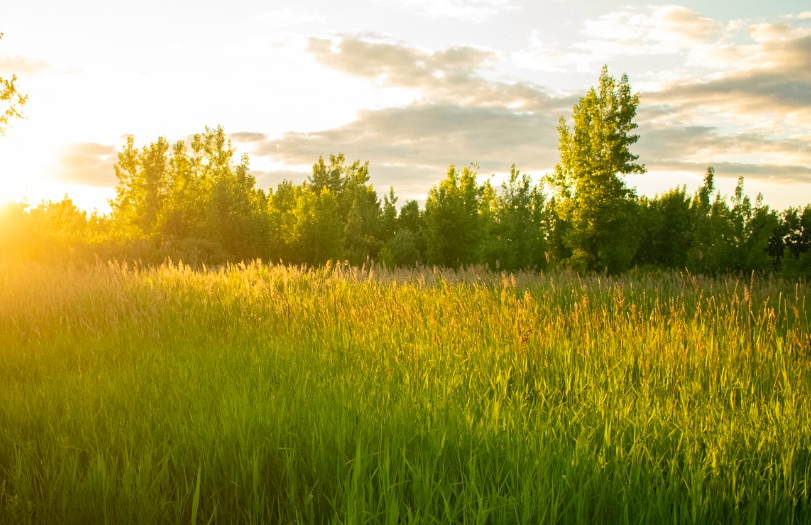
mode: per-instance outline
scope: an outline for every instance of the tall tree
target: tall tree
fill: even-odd
[[[12,118],[23,118],[22,109],[29,97],[18,92],[16,75],[12,75],[11,79],[5,79],[0,76],[0,99],[6,107],[0,114],[0,135],[4,136]],[[4,35],[0,33],[0,40]]]
[[[296,194],[295,206],[292,210],[292,220],[290,224],[291,230],[286,234],[291,248],[291,262],[318,265],[330,260],[338,260],[342,257],[344,250],[345,223],[341,221],[338,212],[338,202],[335,196],[329,188],[323,187],[318,195],[310,185],[305,183]]]
[[[427,249],[427,263],[449,267],[476,264],[479,260],[479,189],[476,183],[476,166],[463,168],[460,173],[451,165],[444,180],[430,190],[426,200],[424,220]]]
[[[270,224],[267,199],[263,191],[255,188],[255,180],[249,171],[248,157],[244,154],[239,163],[234,162],[235,151],[221,126],[214,129],[206,127],[205,132],[194,136],[190,152],[183,141],[178,141],[172,148],[164,137],[141,149],[135,148],[133,136],[129,136],[114,168],[120,183],[116,186],[116,199],[111,203],[117,221],[154,240],[180,251],[177,255],[194,255],[210,260],[232,259],[236,260],[267,256]]]
[[[670,268],[684,268],[692,239],[692,216],[690,208],[691,198],[686,192],[686,185],[668,191],[652,199],[640,198],[641,228],[641,243],[635,259],[635,264],[646,265],[658,265]]]
[[[638,237],[635,226],[637,210],[635,192],[627,187],[620,175],[646,173],[645,165],[634,162],[639,158],[628,149],[639,140],[639,136],[631,133],[638,127],[633,121],[639,102],[639,94],[632,94],[627,75],[623,75],[618,83],[603,66],[597,92],[593,87],[573,108],[574,129],[570,129],[562,116],[559,122],[559,149],[561,158],[549,180],[555,193],[558,219],[566,223],[566,235],[564,241],[571,251],[570,263],[578,269],[620,271],[629,266],[638,246]]]
[[[119,182],[116,188],[116,198],[111,203],[114,213],[120,221],[136,227],[146,236],[154,233],[158,218],[162,211],[168,185],[168,156],[169,145],[164,137],[159,137],[158,141],[147,146],[139,151],[134,145],[134,137],[129,135],[122,151],[118,156],[119,162],[113,167]]]
[[[389,239],[381,250],[380,255],[380,260],[390,266],[412,266],[424,261],[425,243],[423,232],[423,217],[420,211],[418,202],[414,200],[409,200],[401,208],[395,222],[394,235]],[[391,211],[384,210],[384,218]],[[394,200],[388,199],[388,203],[394,204]]]
[[[522,174],[512,165],[509,177],[503,182],[496,201],[496,215],[495,240],[496,252],[500,267],[511,271],[545,266],[546,239],[545,210],[546,197],[539,186],[533,186],[528,175]]]
[[[792,207],[784,211],[778,227],[774,230],[771,241],[770,251],[774,260],[779,264],[779,268],[785,273],[791,275],[804,274],[811,275],[811,203],[801,209]]]

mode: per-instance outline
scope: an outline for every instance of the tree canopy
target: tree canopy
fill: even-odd
[[[0,76],[0,99],[3,103],[4,109],[0,109],[0,135],[5,135],[12,118],[23,118],[22,109],[27,102],[28,96],[20,93],[16,85],[17,79],[16,75],[12,75],[11,79],[5,79]],[[4,35],[0,33],[0,40]]]
[[[811,205],[777,212],[764,205],[761,195],[753,201],[745,194],[743,178],[729,198],[716,191],[714,169],[708,168],[703,185],[691,196],[683,186],[652,197],[638,197],[622,176],[646,171],[630,148],[638,141],[634,119],[639,102],[624,74],[618,82],[603,68],[597,89],[590,89],[573,109],[572,127],[561,117],[559,127],[560,161],[553,172],[537,182],[514,166],[498,185],[490,176],[481,181],[475,164],[458,169],[453,163],[428,193],[423,208],[414,198],[401,202],[392,187],[380,197],[372,185],[370,163],[336,154],[316,159],[310,177],[298,184],[286,179],[266,191],[257,187],[247,156],[238,157],[223,127],[207,128],[188,143],[161,138],[139,147],[132,136],[125,140],[114,169],[118,181],[110,215],[86,214],[69,199],[32,206],[23,203],[2,212],[8,226],[0,230],[0,246],[38,256],[135,259],[160,263],[167,257],[192,263],[213,264],[259,258],[293,264],[321,265],[335,260],[359,266],[375,260],[390,267],[426,264],[447,267],[485,265],[494,270],[513,271],[568,267],[580,271],[620,272],[632,267],[688,269],[699,273],[777,271],[792,275],[811,275]]]
[[[574,128],[570,129],[563,116],[558,125],[560,160],[549,180],[555,193],[558,218],[566,229],[562,242],[570,252],[566,257],[573,266],[580,269],[620,271],[630,266],[638,245],[635,227],[635,194],[620,176],[632,173],[645,174],[645,165],[634,162],[639,158],[629,149],[640,137],[631,133],[638,127],[633,121],[639,102],[639,94],[632,94],[627,74],[618,82],[608,74],[607,67],[603,67],[599,81],[599,92],[592,87],[573,109]]]

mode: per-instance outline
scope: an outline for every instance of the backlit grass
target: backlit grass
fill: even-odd
[[[762,277],[714,279],[674,273],[579,277],[569,273],[500,275],[471,269],[463,272],[369,270],[342,266],[308,269],[250,264],[196,272],[180,264],[153,269],[114,264],[84,269],[0,261],[0,523],[114,523],[811,523],[811,345],[806,284]]]

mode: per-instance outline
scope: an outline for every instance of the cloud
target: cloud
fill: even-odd
[[[667,55],[690,54],[702,48],[714,45],[729,32],[722,24],[685,7],[674,5],[629,8],[606,14],[598,18],[585,21],[582,33],[584,39],[566,48],[561,48],[554,42],[548,40],[538,30],[532,33],[528,47],[513,54],[513,63],[522,68],[554,72],[574,71],[583,73],[593,71],[601,65],[619,56]]]
[[[291,181],[295,184],[299,184],[305,180],[311,173],[311,171],[300,171],[291,169],[287,170],[274,170],[270,171],[256,170],[251,169],[251,175],[255,178],[257,187],[264,190],[271,189],[275,190],[276,186],[283,181],[287,180]]]
[[[238,132],[234,133],[228,133],[229,138],[235,142],[240,143],[248,143],[259,142],[265,139],[266,135],[262,133],[254,132]]]
[[[544,113],[517,112],[508,108],[470,107],[446,104],[419,104],[401,108],[392,108],[361,112],[357,120],[345,126],[314,133],[288,133],[279,139],[266,141],[254,148],[254,154],[269,157],[272,161],[295,165],[310,165],[321,155],[343,153],[350,159],[369,160],[374,182],[378,188],[393,185],[413,194],[424,192],[441,178],[452,161],[462,166],[475,161],[484,173],[507,171],[512,162],[525,171],[547,169],[557,161],[557,135],[554,118]]]
[[[55,175],[57,179],[63,182],[90,186],[103,187],[115,186],[118,182],[113,167],[117,160],[116,150],[114,146],[110,146],[97,143],[79,143],[67,147],[60,156]]]
[[[442,78],[446,74],[467,74],[485,66],[495,57],[493,52],[477,48],[465,46],[452,47],[441,51],[433,52],[396,42],[370,41],[357,37],[343,35],[333,39],[311,38],[307,50],[326,66],[361,77],[380,78],[389,84],[406,87],[422,87],[432,79]]]
[[[519,9],[519,6],[514,5],[510,0],[377,0],[380,2],[391,5],[398,5],[415,11],[424,13],[434,18],[454,18],[469,21],[475,23],[481,23],[505,11]]]
[[[294,9],[287,7],[285,8],[266,12],[259,16],[257,21],[265,25],[276,28],[285,28],[296,25],[317,23],[322,24],[325,22],[325,17],[321,14],[313,12]]]
[[[759,47],[759,65],[747,69],[719,74],[707,80],[692,80],[674,83],[649,96],[654,102],[680,106],[697,105],[715,108],[720,111],[731,111],[741,114],[754,114],[766,112],[781,114],[800,112],[804,115],[811,115],[811,35],[797,38],[768,40]]]
[[[647,165],[648,171],[693,171],[700,173],[710,165],[716,168],[720,176],[738,177],[744,176],[762,180],[789,182],[810,182],[811,177],[811,141],[804,137],[782,139],[771,137],[761,132],[744,132],[726,136],[719,128],[711,126],[691,126],[663,125],[647,122],[642,118],[638,132],[641,138],[634,150]]]
[[[783,24],[763,23],[750,26],[748,30],[749,33],[756,42],[766,42],[791,38],[794,30],[789,24]]]
[[[646,55],[673,54],[700,45],[709,44],[719,39],[725,32],[721,24],[690,9],[675,4],[639,9],[629,9],[604,15],[594,20],[587,20],[583,32],[587,40],[574,46],[585,51],[598,49],[601,54],[614,55]]]
[[[570,106],[571,99],[563,99],[552,97],[538,85],[527,82],[511,82],[487,80],[479,73],[489,68],[500,56],[494,51],[470,46],[456,46],[436,51],[431,51],[397,42],[385,41],[372,41],[356,36],[343,35],[332,39],[313,38],[309,40],[308,51],[325,66],[359,77],[373,79],[382,86],[414,89],[422,94],[424,100],[472,106],[496,106],[518,108],[526,111],[550,109]]]
[[[47,62],[36,59],[31,59],[20,56],[8,56],[0,58],[0,72],[11,74],[15,74],[19,76],[32,75],[36,75],[49,68],[50,66]]]
[[[660,71],[643,96],[639,117],[641,140],[633,149],[651,172],[691,171],[701,175],[709,164],[715,166],[719,175],[794,183],[811,181],[811,132],[805,119],[789,134],[783,122],[776,123],[774,135],[763,129],[763,111],[802,115],[811,104],[811,44],[802,29],[775,24],[755,26],[720,24],[684,7],[668,6],[624,11],[585,26],[590,45],[574,45],[559,52],[536,32],[533,52],[544,54],[546,68],[564,70],[585,65],[590,72],[603,62],[605,54],[671,54],[678,68]],[[400,195],[421,196],[444,175],[449,163],[478,163],[482,174],[506,171],[513,161],[520,169],[540,176],[558,161],[556,121],[559,115],[568,115],[580,96],[556,97],[537,84],[500,79],[493,72],[505,56],[490,49],[468,46],[431,50],[372,35],[340,35],[330,38],[309,38],[307,51],[326,67],[372,81],[380,87],[413,89],[413,102],[405,106],[361,111],[353,123],[312,133],[292,133],[254,141],[254,153],[278,165],[292,166],[290,171],[265,172],[259,180],[276,183],[285,178],[300,182],[306,175],[300,168],[311,164],[321,155],[344,152],[349,159],[370,160],[373,181],[378,189],[394,185]],[[731,36],[736,30],[750,41],[742,45]],[[693,68],[691,62],[706,58],[706,67]],[[729,67],[716,67],[725,58],[733,60]],[[621,38],[613,35],[621,28],[629,29]]]
[[[672,161],[670,162],[661,162],[656,165],[655,171],[678,171],[703,173],[709,165],[714,167],[717,176],[727,178],[737,178],[742,176],[748,179],[763,181],[783,183],[811,183],[811,167],[800,165],[786,165],[726,162],[713,162],[705,163]]]
[[[518,68],[550,72],[564,72],[575,71],[581,73],[592,72],[598,69],[605,59],[591,50],[587,52],[575,50],[561,50],[553,42],[547,41],[540,31],[533,30],[528,48],[513,53],[511,59]]]
[[[794,19],[803,20],[811,19],[811,11],[804,11],[806,12],[801,12],[797,14],[792,14],[786,15],[780,18],[790,19]]]

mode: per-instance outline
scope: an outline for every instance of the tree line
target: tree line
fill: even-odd
[[[630,149],[638,140],[634,119],[639,101],[624,74],[618,82],[603,67],[598,88],[590,90],[573,109],[571,129],[562,116],[558,127],[561,159],[554,171],[536,183],[514,167],[498,188],[488,178],[480,182],[476,166],[449,167],[444,178],[431,188],[423,206],[413,199],[399,205],[393,187],[381,198],[371,184],[369,162],[348,162],[343,154],[319,157],[309,177],[299,185],[287,180],[266,192],[256,186],[247,155],[238,159],[222,127],[204,129],[187,144],[183,139],[171,145],[165,138],[139,148],[129,136],[114,167],[118,181],[110,215],[86,214],[68,198],[31,207],[20,204],[7,211],[6,243],[34,252],[43,252],[43,243],[60,254],[94,254],[159,261],[166,257],[210,264],[258,258],[294,264],[320,265],[330,260],[360,265],[371,259],[390,267],[424,265],[451,267],[477,265],[507,271],[565,266],[580,271],[622,272],[633,267],[685,268],[699,273],[777,271],[792,274],[811,274],[811,205],[778,212],[745,195],[742,177],[733,196],[725,197],[716,190],[714,169],[708,168],[703,185],[691,196],[684,185],[652,198],[638,195],[624,183],[623,175],[647,171]]]

